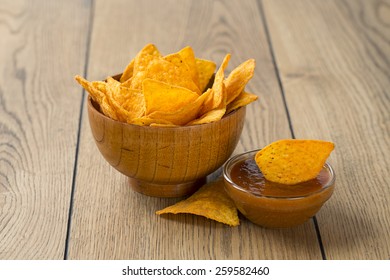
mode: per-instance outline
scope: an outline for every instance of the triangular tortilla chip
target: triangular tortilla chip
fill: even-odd
[[[255,157],[255,160],[259,168],[267,180],[283,184],[293,185],[313,179],[318,175],[334,147],[334,143],[330,142],[318,140],[285,139],[274,142],[270,144],[258,152]]]
[[[224,83],[224,72],[227,66],[231,56],[230,54],[227,54],[224,59],[217,72],[216,71],[214,82],[212,87],[213,91],[213,94],[209,97],[211,98],[206,99],[204,104],[200,112],[201,115],[213,110],[216,109],[226,108],[226,102],[227,98]]]
[[[193,49],[189,46],[187,46],[180,50],[178,53],[182,58],[183,60],[187,65],[190,70],[191,75],[193,80],[198,87],[199,87],[199,76],[197,68],[196,63],[195,57]]]
[[[199,97],[197,93],[185,88],[168,84],[163,82],[150,79],[145,79],[143,82],[143,90],[145,101],[146,109],[145,114],[148,115],[154,111],[171,112],[175,112],[183,107],[188,104],[191,103]]]
[[[175,214],[184,213],[199,215],[231,226],[239,226],[239,220],[237,210],[234,203],[226,193],[224,189],[224,183],[222,178],[220,178],[215,181],[209,183],[201,187],[198,191],[188,198],[164,209],[156,212],[159,215],[169,213]]]
[[[206,88],[210,81],[214,73],[216,68],[216,64],[215,63],[211,61],[198,58],[196,58],[195,61],[196,62],[196,66],[199,78],[199,88],[203,93],[206,89]]]
[[[152,119],[163,119],[173,124],[178,125],[184,125],[195,119],[199,114],[199,112],[204,102],[208,97],[208,96],[212,94],[212,89],[210,89],[201,95],[191,103],[187,104],[178,110],[173,112],[155,111],[146,116]]]
[[[199,118],[192,121],[187,124],[188,125],[197,125],[214,122],[223,119],[221,118],[225,115],[226,109],[227,108],[222,108],[220,109],[215,109],[208,112],[203,115]]]
[[[226,113],[227,114],[241,107],[243,107],[258,99],[258,96],[254,94],[245,92],[246,91],[242,91],[240,95],[232,102],[227,106]]]
[[[120,82],[123,83],[129,80],[133,75],[134,65],[135,59],[132,59],[130,63],[127,66],[120,78]]]
[[[249,80],[253,77],[254,73],[255,65],[255,59],[249,59],[241,64],[233,70],[224,82],[226,89],[227,100],[227,104],[231,103],[244,89]]]

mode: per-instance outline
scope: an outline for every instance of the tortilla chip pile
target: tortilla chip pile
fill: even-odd
[[[164,209],[156,212],[158,215],[170,213],[174,214],[185,213],[199,215],[232,226],[239,226],[239,220],[237,210],[234,203],[226,193],[224,189],[224,183],[221,177],[219,179],[203,186],[195,193],[188,198]]]
[[[100,109],[103,114],[115,120],[131,124],[157,126],[178,126],[202,124],[220,120],[223,116],[238,108],[246,105],[256,100],[258,96],[245,92],[245,86],[253,76],[256,62],[252,59],[246,61],[233,70],[226,79],[224,72],[230,59],[230,54],[226,55],[221,65],[215,74],[214,82],[212,80],[217,65],[213,62],[195,57],[193,50],[189,47],[182,48],[179,52],[163,56],[153,44],[147,44],[129,64],[118,81],[109,76],[105,81],[96,81],[90,82],[79,76],[74,77],[85,89],[94,101],[100,105]],[[213,86],[208,87],[211,81]]]
[[[270,144],[258,152],[255,157],[255,160],[258,166],[267,180],[283,184],[293,185],[313,179],[319,174],[331,152],[334,148],[334,144],[330,142],[318,140],[307,140],[287,139],[277,141]]]

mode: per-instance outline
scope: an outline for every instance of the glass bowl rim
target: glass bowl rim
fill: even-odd
[[[294,200],[307,198],[314,195],[322,192],[334,185],[336,177],[334,170],[331,165],[326,161],[323,167],[329,171],[330,175],[330,180],[320,189],[314,192],[310,193],[306,195],[294,196],[278,196],[260,195],[256,195],[238,185],[233,181],[228,173],[228,167],[234,163],[240,158],[244,158],[252,153],[256,153],[262,149],[256,149],[248,151],[233,156],[226,161],[223,166],[223,178],[234,188],[242,192],[255,197],[260,198],[265,198],[281,200]]]

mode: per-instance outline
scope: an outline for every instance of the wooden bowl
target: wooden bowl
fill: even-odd
[[[227,115],[219,121],[212,123],[192,126],[174,127],[154,127],[133,125],[113,120],[102,114],[98,105],[89,96],[88,101],[88,113],[90,126],[97,146],[104,158],[116,169],[128,177],[131,188],[136,191],[150,196],[161,197],[178,197],[190,194],[197,190],[205,181],[206,176],[219,168],[230,156],[238,143],[244,123],[245,115],[245,106]]]

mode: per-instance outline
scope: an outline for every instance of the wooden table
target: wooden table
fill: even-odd
[[[117,1],[89,0],[55,1],[1,0],[0,10],[0,259],[390,259],[390,178],[389,174],[390,158],[390,1],[253,0]],[[262,147],[275,140],[285,138],[311,138],[334,141],[337,147],[329,159],[337,173],[336,192],[315,218],[296,228],[280,230],[263,229],[242,218],[240,226],[232,228],[201,217],[184,215],[161,218],[153,212],[179,200],[147,197],[131,191],[125,177],[109,166],[97,150],[90,131],[86,109],[86,95],[72,77],[78,73],[92,80],[104,79],[106,75],[120,73],[135,54],[148,42],[155,43],[164,55],[188,45],[192,46],[197,56],[220,62],[227,51],[233,55],[227,72],[246,59],[255,58],[257,63],[256,73],[246,89],[260,96],[259,100],[248,106],[245,127],[235,153]]]

